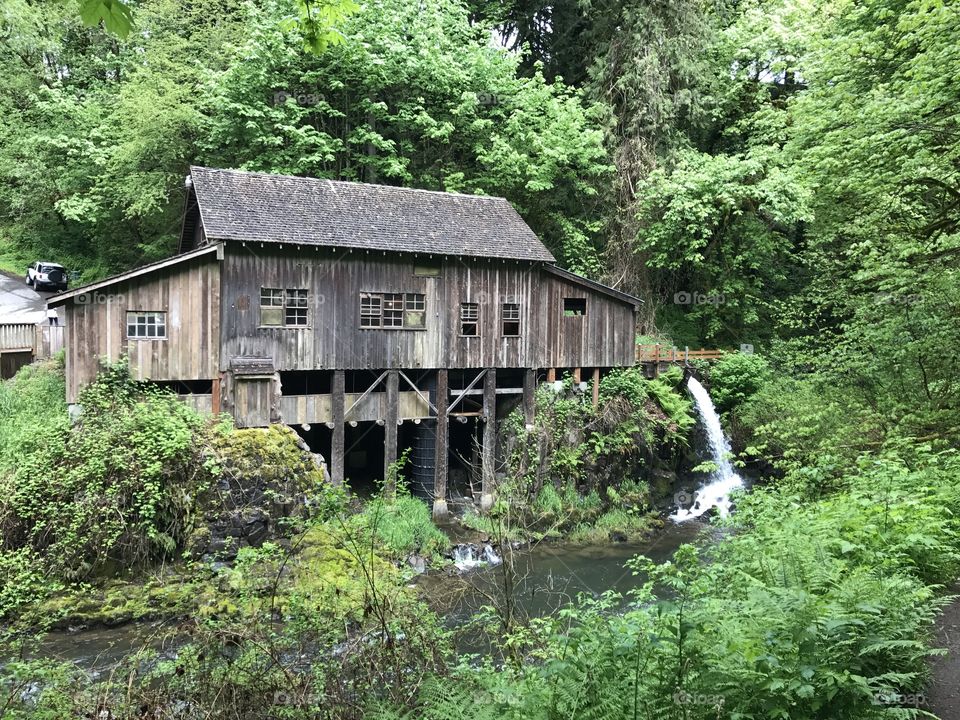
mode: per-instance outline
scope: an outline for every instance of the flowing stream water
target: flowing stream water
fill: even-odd
[[[555,612],[581,595],[595,597],[608,590],[625,593],[642,581],[625,568],[625,562],[640,553],[659,563],[669,560],[680,545],[693,542],[712,543],[721,532],[697,519],[714,506],[722,516],[731,510],[729,494],[744,484],[729,462],[730,446],[723,433],[717,413],[707,390],[692,376],[688,385],[703,427],[714,469],[696,492],[690,507],[682,507],[670,516],[663,529],[645,542],[575,546],[560,544],[542,544],[516,553],[517,581],[514,592],[519,613],[526,617],[543,617]],[[450,628],[466,626],[482,606],[490,604],[491,597],[502,591],[501,558],[490,544],[456,546],[453,555],[455,572],[429,573],[418,577],[417,585],[435,610],[441,614]],[[85,630],[77,633],[57,632],[48,634],[41,655],[72,661],[94,672],[103,671],[140,646],[147,645],[175,654],[177,642],[167,635],[168,625],[161,623],[135,623],[117,628]],[[485,653],[491,649],[468,633],[457,643],[461,652]]]

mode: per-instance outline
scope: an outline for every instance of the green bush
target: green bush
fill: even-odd
[[[737,408],[754,395],[762,387],[772,379],[772,372],[767,360],[760,355],[741,353],[726,353],[709,370],[710,395],[718,412],[725,414]]]
[[[4,551],[28,547],[44,558],[45,569],[55,576],[75,580],[99,572],[140,566],[175,555],[192,529],[199,502],[211,479],[209,460],[203,456],[205,420],[169,393],[131,380],[125,362],[107,367],[79,396],[83,412],[74,427],[60,421],[36,430],[34,442],[26,442],[17,467],[0,476],[0,526]],[[38,386],[44,399],[49,391],[45,384]]]

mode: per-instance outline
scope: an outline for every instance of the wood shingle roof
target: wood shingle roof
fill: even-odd
[[[554,257],[505,198],[478,196],[273,174],[191,167],[191,177],[207,239],[313,245],[372,250],[554,262]]]

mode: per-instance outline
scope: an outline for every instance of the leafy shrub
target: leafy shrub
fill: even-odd
[[[741,405],[772,379],[772,372],[768,362],[761,355],[742,353],[726,353],[709,370],[710,394],[716,408],[721,413],[728,413]]]
[[[5,473],[0,481],[0,523],[4,550],[28,547],[44,557],[47,570],[58,576],[75,580],[116,566],[137,567],[174,554],[191,531],[198,498],[206,491],[211,475],[202,452],[205,420],[169,393],[131,380],[125,362],[107,367],[80,395],[83,414],[73,427],[61,422],[37,430],[35,442],[29,443],[16,469]]]

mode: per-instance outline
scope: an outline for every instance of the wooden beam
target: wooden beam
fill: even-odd
[[[574,384],[578,385],[581,381],[581,367],[576,367],[573,371],[573,380]]]
[[[556,368],[549,368],[547,371],[547,382],[552,383],[556,381]]]
[[[331,480],[334,485],[342,485],[344,481],[345,431],[345,371],[336,369],[333,374],[332,391],[332,401],[333,431],[330,468],[331,474]]]
[[[481,511],[487,511],[492,507],[495,487],[495,458],[497,421],[496,416],[496,369],[487,369],[484,378],[483,412],[485,421],[483,435],[481,466],[482,472],[481,501],[480,501]]]
[[[524,370],[523,391],[523,406],[525,425],[532,426],[535,420],[535,401],[536,379],[536,370],[528,368]]]
[[[349,414],[356,407],[375,389],[388,373],[390,371],[383,371],[380,375],[354,403],[346,410],[345,415]]]
[[[599,404],[600,368],[594,368],[592,375],[592,400],[593,408],[596,409]]]
[[[388,483],[390,466],[396,462],[398,455],[397,449],[398,437],[399,407],[399,375],[397,370],[388,370],[387,375],[386,398],[387,408],[384,429],[385,436],[384,457],[384,473],[385,489],[388,495],[392,496],[396,489],[393,483]]]
[[[463,398],[466,394],[470,392],[479,381],[480,379],[485,377],[487,370],[481,370],[480,372],[467,387],[467,388],[460,392],[457,396],[449,405],[447,411],[448,415],[452,410]]]
[[[436,395],[435,466],[433,516],[435,520],[444,520],[448,515],[448,509],[446,499],[446,490],[448,475],[448,446],[449,420],[447,412],[448,392],[448,371],[440,368],[437,372],[436,385]]]
[[[421,392],[402,370],[400,370],[399,374],[403,379],[424,401],[430,409],[437,413],[437,407],[431,403],[428,396]],[[446,396],[444,394],[444,400],[446,400]]]

